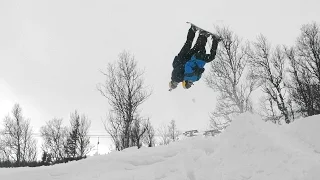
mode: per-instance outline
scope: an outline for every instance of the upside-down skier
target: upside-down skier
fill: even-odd
[[[204,68],[205,64],[211,62],[215,57],[218,44],[222,39],[218,36],[212,33],[206,31],[198,27],[191,23],[190,22],[191,26],[187,35],[187,39],[184,45],[178,54],[174,59],[173,64],[172,62],[173,70],[171,76],[171,80],[169,83],[169,90],[175,89],[181,81],[183,88],[188,89],[193,85],[193,82],[198,81],[201,77],[201,76],[205,69]],[[206,50],[205,48],[207,41],[211,35],[212,41],[212,45],[210,50],[210,54],[206,54]],[[199,35],[195,44],[193,48],[192,45],[193,41],[197,31],[199,31]]]

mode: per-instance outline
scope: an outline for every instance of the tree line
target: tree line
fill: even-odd
[[[62,119],[54,118],[46,122],[46,124],[40,128],[40,134],[43,140],[41,147],[42,157],[40,162],[38,159],[38,152],[37,141],[33,135],[33,130],[30,124],[30,120],[25,118],[23,115],[21,106],[19,104],[15,104],[10,115],[6,116],[3,121],[4,128],[0,130],[0,167],[15,167],[30,166],[32,167],[66,162],[85,158],[92,148],[88,135],[88,133],[91,123],[87,116],[81,115],[76,111],[70,114],[70,126],[68,127],[62,125]]]
[[[25,167],[23,166],[33,167],[63,163],[75,160],[79,160],[85,158],[90,151],[93,150],[88,134],[91,122],[84,114],[81,115],[76,111],[70,114],[70,123],[69,127],[63,125],[63,118],[54,118],[46,122],[46,124],[40,128],[40,135],[43,141],[41,145],[41,159],[38,161],[38,142],[34,136],[34,132],[30,124],[30,120],[25,118],[23,115],[21,106],[19,104],[15,104],[10,115],[6,116],[3,121],[4,128],[0,130],[0,167]],[[142,126],[144,129],[142,133],[137,133],[140,125],[136,121],[130,137],[132,141],[128,147],[137,146],[139,149],[143,144],[148,147],[153,147],[157,145],[166,145],[173,141],[177,141],[182,133],[178,130],[174,119],[167,125],[162,124],[162,125],[157,131],[153,128],[148,118]],[[115,146],[112,150],[120,150],[125,149]],[[135,138],[140,134],[142,136],[138,142]],[[136,145],[139,141],[139,146]]]
[[[266,121],[271,121],[277,124],[293,122],[296,118],[320,114],[320,34],[319,25],[315,22],[301,26],[301,33],[297,38],[295,45],[289,47],[284,45],[272,46],[265,36],[259,35],[254,42],[244,42],[232,31],[228,28],[222,27],[217,27],[217,32],[223,39],[218,48],[216,58],[210,65],[209,72],[205,78],[206,84],[215,91],[219,93],[216,106],[214,110],[211,114],[210,120],[212,128],[223,128],[229,125],[234,116],[244,112],[256,112],[263,116]],[[253,91],[259,91],[261,95],[259,108],[253,108],[252,101],[253,95]]]

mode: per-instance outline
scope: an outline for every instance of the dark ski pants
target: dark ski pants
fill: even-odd
[[[195,32],[193,31],[191,27],[190,28],[187,35],[187,39],[185,43],[180,51],[177,56],[176,55],[172,64],[173,68],[173,70],[171,76],[171,80],[175,82],[182,82],[184,77],[184,67],[185,63],[191,59],[191,56],[200,51],[202,51],[205,55],[205,46],[207,42],[207,37],[206,37],[203,35],[199,35],[195,44],[193,48],[192,49],[192,44],[195,36]]]
[[[187,39],[185,43],[180,51],[177,56],[176,55],[172,64],[173,68],[173,70],[171,76],[171,80],[175,82],[182,82],[184,79],[184,67],[187,61],[189,61],[194,54],[207,63],[211,62],[215,57],[218,44],[219,40],[218,39],[213,37],[212,40],[212,44],[210,52],[210,54],[206,54],[206,52],[205,47],[207,42],[207,38],[206,36],[201,34],[199,35],[195,44],[193,48],[192,49],[192,44],[195,36],[195,32],[191,29],[193,28],[191,26],[190,28],[187,35]]]
[[[199,35],[195,44],[193,48],[191,48],[195,36],[195,32],[193,31],[191,27],[190,28],[187,35],[187,39],[185,43],[182,48],[178,54],[175,58],[173,64],[173,68],[174,68],[182,64],[184,65],[188,60],[190,60],[192,55],[200,51],[203,51],[205,54],[205,46],[207,42],[207,37],[203,35]]]

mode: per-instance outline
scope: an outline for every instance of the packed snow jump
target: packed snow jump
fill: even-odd
[[[194,82],[199,80],[202,74],[205,70],[204,68],[205,64],[211,62],[215,57],[218,44],[222,39],[222,38],[215,34],[207,31],[193,24],[193,23],[188,22],[191,26],[188,32],[186,41],[184,45],[180,51],[177,56],[176,55],[172,64],[173,68],[171,76],[171,80],[169,83],[169,91],[174,90],[181,81],[183,88],[188,89],[192,86]],[[207,41],[210,36],[212,40],[212,45],[210,50],[210,54],[206,54],[206,50],[205,48]],[[191,47],[193,42],[197,31],[199,31],[199,35],[194,46],[195,47]]]

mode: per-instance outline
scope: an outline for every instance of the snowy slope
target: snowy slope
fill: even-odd
[[[249,114],[243,114],[233,121],[231,125],[222,133],[216,137],[196,137],[190,138],[165,146],[160,146],[153,148],[143,148],[139,150],[132,148],[127,149],[121,152],[114,152],[104,156],[91,157],[85,160],[47,167],[32,168],[0,169],[0,179],[8,179],[12,180],[16,179],[49,180],[101,180],[211,180],[294,180],[320,180],[320,134],[319,128],[320,126],[320,115],[298,120],[289,125],[279,126],[269,123],[264,122],[257,116]]]

